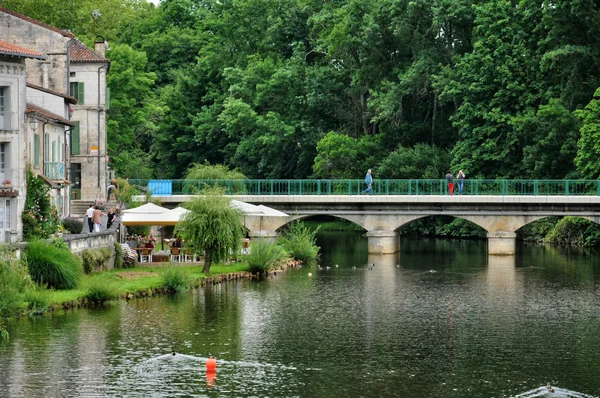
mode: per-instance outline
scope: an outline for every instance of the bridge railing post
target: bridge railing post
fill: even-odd
[[[565,183],[565,195],[568,196],[569,196],[569,180],[566,180]]]

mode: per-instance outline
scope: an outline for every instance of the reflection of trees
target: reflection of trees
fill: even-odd
[[[449,270],[468,273],[473,272],[484,267],[487,262],[486,242],[480,241],[451,240],[447,239],[423,239],[403,238],[400,246],[402,268],[430,270],[428,269],[441,270]]]
[[[517,250],[517,266],[525,268],[540,268],[542,274],[547,281],[560,284],[562,286],[578,286],[582,284],[588,284],[591,288],[599,280],[600,270],[600,252],[596,249],[570,245],[566,246],[560,246],[537,244],[522,244]]]

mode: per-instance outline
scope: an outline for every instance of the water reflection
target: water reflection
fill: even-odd
[[[597,376],[600,372],[600,308],[597,296],[600,265],[597,252],[527,245],[519,246],[515,257],[487,256],[485,242],[470,242],[402,239],[401,251],[393,255],[368,255],[365,238],[361,234],[335,234],[318,236],[323,250],[321,269],[305,267],[262,282],[244,281],[206,287],[170,297],[137,300],[94,311],[82,311],[10,323],[11,339],[5,351],[0,351],[0,396],[20,397],[43,396],[94,397],[117,396],[342,396],[475,397],[544,396],[541,387],[549,381],[562,396],[599,396],[600,392]],[[211,353],[218,359],[218,374],[207,373],[205,363]]]
[[[516,278],[517,274],[516,269],[516,256],[492,256],[488,256],[487,282],[490,293],[503,296],[514,295],[516,288]]]

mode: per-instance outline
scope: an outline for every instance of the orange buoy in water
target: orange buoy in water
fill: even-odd
[[[215,372],[216,370],[216,360],[212,355],[207,359],[206,363],[206,367],[207,371],[210,371]]]

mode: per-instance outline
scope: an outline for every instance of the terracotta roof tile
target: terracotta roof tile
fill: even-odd
[[[11,10],[9,10],[3,7],[0,7],[0,12],[3,12],[24,20],[53,31],[62,35],[69,38],[74,38],[75,36],[70,32],[65,31],[52,26],[24,15]]]
[[[60,116],[50,112],[44,109],[29,103],[27,103],[26,113],[34,113],[39,115],[52,121],[74,127],[75,125],[74,123]]]
[[[6,42],[7,41],[0,40],[0,55],[16,56],[30,58],[45,59],[46,57],[42,54],[38,52],[26,49],[17,45]]]
[[[78,100],[75,97],[68,95],[49,89],[29,83],[27,83],[27,87],[28,87],[45,92],[51,94],[63,97],[68,102],[72,104],[77,104]]]
[[[102,57],[88,47],[84,44],[77,40],[70,46],[70,56],[71,62],[83,62],[100,63],[109,62],[109,60]]]

